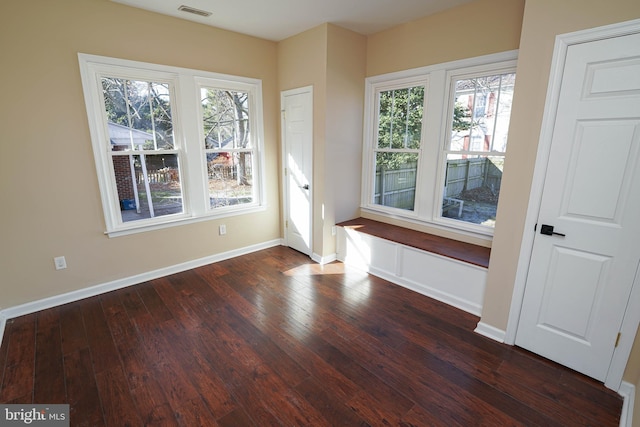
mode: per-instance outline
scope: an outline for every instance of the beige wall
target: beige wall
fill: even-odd
[[[0,7],[0,53],[3,100],[0,104],[1,137],[0,176],[1,210],[0,309],[87,287],[279,238],[278,148],[277,47],[274,43],[136,9],[105,0],[31,0],[27,2],[1,2]],[[114,238],[104,236],[105,228],[78,66],[78,52],[200,69],[262,79],[263,86],[268,209],[264,212]],[[66,255],[68,268],[59,272],[54,269],[53,256]],[[227,224],[227,236],[219,237],[216,231],[220,222]]]
[[[368,38],[367,57],[367,76],[371,76],[467,58],[517,49],[519,42],[524,0],[478,0],[473,2],[432,15],[373,35]]]
[[[326,192],[323,227],[325,245],[323,255],[328,256],[336,253],[335,238],[332,234],[332,228],[336,223],[359,217],[360,206],[364,86],[366,59],[366,37],[330,24],[328,31],[327,90],[325,169]]]
[[[278,45],[279,90],[283,91],[313,85],[313,179],[311,183],[313,190],[313,211],[312,250],[314,254],[323,255],[324,236],[322,224],[322,202],[325,196],[324,167],[324,154],[326,126],[327,46],[327,38],[328,24],[323,24],[282,41]]]
[[[556,35],[632,19],[640,18],[640,3],[635,0],[618,0],[606,2],[595,0],[527,0],[524,16],[517,72],[517,78],[509,139],[509,144],[497,216],[498,226],[495,232],[482,317],[482,321],[503,330],[506,328],[528,201],[541,126],[553,50]],[[624,379],[634,383],[638,380],[628,372],[639,369],[640,357],[630,358]],[[634,354],[638,355],[639,344],[636,339]]]
[[[324,24],[282,41],[278,45],[279,84],[282,91],[313,84],[314,107],[313,194],[313,253],[322,257],[329,257],[335,254],[335,238],[332,234],[332,227],[336,222],[357,217],[359,213],[361,168],[362,120],[366,50],[366,37],[331,24]]]

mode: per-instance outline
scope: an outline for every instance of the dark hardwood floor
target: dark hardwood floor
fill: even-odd
[[[515,347],[499,344],[473,332],[479,318],[337,263],[320,267],[292,249],[276,247],[51,309],[9,320],[0,349],[0,403],[69,403],[72,426],[130,425],[239,426],[476,426],[618,426],[622,402],[620,397],[599,383]]]

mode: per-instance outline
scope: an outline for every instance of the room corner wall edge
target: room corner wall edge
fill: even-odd
[[[337,260],[337,256],[335,253],[328,256],[322,256],[318,254],[314,253],[309,257],[313,260],[313,261],[321,265],[324,265],[333,262]]]
[[[269,241],[197,259],[124,278],[57,295],[11,307],[0,310],[0,346],[2,342],[7,320],[39,311],[103,294],[112,291],[191,269],[269,248],[282,245],[282,238]]]
[[[474,332],[491,339],[500,343],[505,343],[506,331],[503,330],[482,322],[479,322]]]

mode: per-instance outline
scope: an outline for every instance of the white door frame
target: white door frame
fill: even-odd
[[[640,33],[640,19],[556,36],[549,83],[544,110],[541,133],[538,148],[522,243],[520,251],[507,327],[504,342],[513,345],[515,341],[525,290],[527,276],[532,253],[535,234],[534,229],[540,209],[556,114],[564,68],[564,64],[568,47],[575,44]],[[614,352],[604,386],[614,390],[619,390],[640,321],[640,274],[637,272],[622,324],[620,341]]]
[[[280,101],[281,115],[281,159],[282,201],[283,212],[282,217],[283,224],[285,225],[283,236],[283,244],[288,247],[288,233],[286,224],[290,201],[288,195],[289,195],[288,182],[286,172],[287,163],[286,134],[286,125],[284,113],[284,100],[286,96],[306,93],[310,93],[312,97],[312,115],[313,113],[313,85],[281,91]],[[312,256],[313,252],[314,217],[313,214],[313,194],[314,186],[312,185],[309,192],[310,198],[309,227],[309,256]],[[313,160],[311,173],[313,175]],[[312,175],[310,180],[313,184],[313,177]]]

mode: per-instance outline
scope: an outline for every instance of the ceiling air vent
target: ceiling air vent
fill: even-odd
[[[178,10],[189,13],[205,17],[212,15],[212,13],[207,11],[197,9],[189,6],[183,5],[181,5],[178,9]]]

